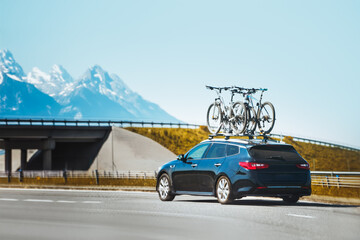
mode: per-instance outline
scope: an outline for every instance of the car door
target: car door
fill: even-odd
[[[226,155],[226,143],[213,143],[207,152],[203,159],[199,160],[198,171],[199,191],[203,193],[209,193],[209,194],[213,193],[215,184],[215,180],[220,168],[220,167],[225,159]]]
[[[174,190],[179,193],[184,192],[199,192],[199,183],[197,173],[198,175],[198,167],[199,163],[207,151],[207,150],[211,143],[203,143],[205,144],[200,144],[196,146],[188,152],[185,156],[185,161],[179,161],[176,165],[174,171],[173,169],[172,178],[173,182]]]

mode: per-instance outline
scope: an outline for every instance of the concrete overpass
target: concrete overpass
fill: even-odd
[[[0,167],[2,162],[6,162],[0,171],[4,169],[8,173],[19,168],[23,170],[102,170],[146,170],[144,171],[156,170],[159,166],[168,161],[175,159],[175,155],[159,144],[150,139],[118,127],[113,127],[109,122],[69,121],[32,121],[0,120],[0,149],[5,149],[5,156],[0,156]],[[12,152],[15,149],[20,150],[20,163],[18,167],[14,166]],[[27,155],[29,149],[33,149],[37,150],[35,154],[29,158]]]
[[[24,170],[61,170],[65,168],[84,170],[89,168],[93,162],[83,161],[85,159],[94,158],[111,131],[111,127],[68,126],[49,126],[10,125],[6,126],[0,126],[0,149],[5,149],[5,171],[12,171],[11,166],[12,156],[11,149],[21,149],[21,161],[20,168]],[[35,149],[39,150],[27,164],[27,149]]]

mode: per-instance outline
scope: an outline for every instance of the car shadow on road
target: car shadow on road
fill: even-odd
[[[353,208],[360,207],[360,205],[344,205],[340,204],[322,203],[304,201],[300,201],[294,204],[288,204],[282,201],[283,200],[267,199],[238,199],[228,205],[251,206],[297,206],[310,207],[321,207],[342,208]],[[215,198],[214,200],[210,199],[201,199],[197,200],[191,199],[193,200],[176,200],[174,201],[183,202],[204,203],[210,203],[219,204],[217,200]]]

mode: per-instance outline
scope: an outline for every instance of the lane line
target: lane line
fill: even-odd
[[[83,201],[80,203],[85,203],[96,204],[103,203],[100,201]]]
[[[308,215],[303,215],[293,214],[289,213],[289,214],[286,215],[289,216],[304,218],[313,219],[316,217]]]
[[[26,199],[22,201],[31,202],[55,202],[53,200],[45,199]]]
[[[5,198],[0,198],[0,201],[19,201],[19,199]]]
[[[53,192],[76,192],[95,193],[122,193],[137,194],[141,193],[142,194],[155,194],[155,192],[141,191],[142,190],[135,191],[121,190],[123,189],[115,190],[105,190],[107,189],[101,190],[95,190],[69,189],[39,189],[13,188],[1,188],[0,186],[0,192],[1,190],[10,191],[34,191]]]
[[[76,203],[76,201],[64,200],[58,200],[55,202],[60,203]]]

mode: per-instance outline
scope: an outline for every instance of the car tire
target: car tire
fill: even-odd
[[[223,204],[227,204],[233,202],[234,198],[232,194],[232,188],[230,180],[225,176],[221,176],[218,180],[216,186],[216,196],[219,203]]]
[[[282,197],[282,198],[284,202],[290,204],[294,204],[298,202],[299,198],[299,196],[293,195],[289,196]]]
[[[158,181],[157,188],[160,200],[165,201],[172,201],[175,197],[176,196],[172,194],[170,188],[170,180],[169,176],[165,173],[161,175]]]

